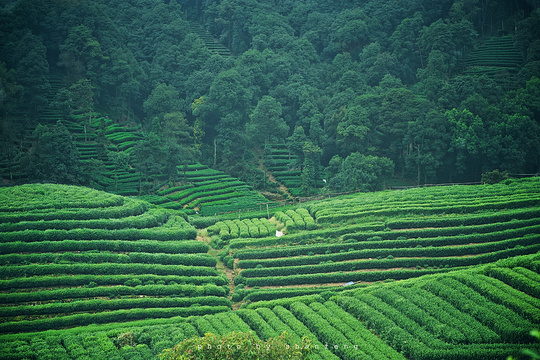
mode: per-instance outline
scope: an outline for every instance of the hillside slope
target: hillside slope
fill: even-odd
[[[0,192],[0,245],[1,281],[0,333],[11,333],[53,329],[118,321],[206,314],[230,309],[230,302],[225,297],[228,291],[222,287],[226,282],[215,269],[216,260],[207,254],[208,246],[195,240],[197,230],[175,212],[160,209],[145,202],[86,188],[58,185],[26,185],[5,189]]]
[[[540,327],[538,228],[540,224],[540,178],[507,181],[496,185],[441,187],[352,195],[276,210],[271,221],[259,218],[223,221],[205,230],[229,243],[220,257],[238,275],[232,299],[241,309],[232,311],[227,278],[216,270],[217,259],[208,254],[209,245],[195,240],[196,231],[178,211],[161,209],[146,202],[81,187],[36,184],[0,189],[0,261],[2,268],[0,303],[0,357],[4,359],[152,359],[164,349],[190,337],[208,333],[225,334],[235,331],[253,331],[261,340],[287,332],[292,335],[291,346],[307,335],[317,347],[313,359],[505,359],[525,348],[540,349],[529,332]],[[260,234],[279,228],[286,233],[280,238]]]

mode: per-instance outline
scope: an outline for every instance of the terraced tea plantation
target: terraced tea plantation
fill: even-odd
[[[264,340],[288,332],[293,347],[305,336],[313,342],[312,359],[505,359],[510,355],[520,358],[521,349],[540,351],[540,343],[528,333],[540,328],[540,179],[510,180],[496,185],[421,188],[352,195],[273,210],[270,220],[258,212],[240,219],[221,220],[199,232],[199,240],[221,239],[228,245],[216,254],[204,241],[195,241],[196,231],[176,210],[166,210],[142,201],[82,188],[55,185],[28,185],[0,190],[0,259],[2,262],[0,359],[153,359],[164,350],[192,336],[251,331]],[[216,269],[231,268],[227,277]],[[283,232],[283,236],[275,236],[275,229]]]
[[[0,196],[0,239],[1,287],[0,333],[34,331],[129,320],[205,314],[228,310],[231,304],[226,298],[227,289],[223,287],[228,282],[215,270],[216,260],[207,254],[208,245],[195,240],[196,230],[182,217],[150,205],[144,202],[85,188],[56,185],[28,185],[2,189]]]
[[[241,209],[259,208],[258,204],[268,202],[265,198],[256,192],[247,184],[221,172],[200,164],[193,164],[186,167],[179,168],[179,176],[183,179],[184,185],[169,187],[166,189],[158,191],[156,196],[151,199],[145,197],[148,201],[158,204],[162,207],[177,209],[184,209],[187,213],[192,214],[199,213],[203,215],[213,215],[217,213],[222,213],[234,211]]]
[[[370,282],[391,279],[404,279],[492,262],[512,256],[535,253],[540,250],[540,183],[536,180],[523,180],[492,186],[461,186],[413,189],[405,191],[389,191],[366,195],[358,195],[327,200],[305,205],[303,211],[311,213],[321,228],[317,230],[296,232],[279,238],[271,237],[256,239],[231,239],[230,246],[238,260],[237,267],[242,270],[234,283],[254,287],[325,284],[336,285],[349,282]]]
[[[467,69],[464,73],[465,75],[480,76],[484,75],[494,80],[499,85],[506,89],[513,89],[517,88],[517,73],[524,60],[515,45],[515,40],[513,36],[504,36],[502,37],[492,37],[485,41],[485,43],[470,53],[465,62]]]
[[[265,147],[264,163],[266,168],[278,182],[285,186],[292,196],[300,196],[301,192],[301,173],[302,161],[298,159],[297,155],[291,153],[291,152],[286,144],[270,144]],[[323,187],[324,185],[322,179],[317,179],[317,187]]]
[[[209,215],[259,208],[261,203],[268,203],[267,199],[247,184],[222,172],[198,163],[177,165],[177,175],[174,183],[162,175],[148,183],[137,169],[134,151],[136,143],[144,139],[140,126],[132,127],[119,125],[109,118],[92,112],[92,121],[88,121],[85,116],[74,116],[71,121],[62,121],[72,135],[84,170],[90,176],[89,187],[124,196],[138,196],[143,200],[167,209],[181,210],[190,215],[198,213],[205,215]],[[28,175],[10,163],[0,153],[0,174],[5,178],[25,179]]]

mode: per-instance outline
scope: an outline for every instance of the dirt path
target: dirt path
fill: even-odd
[[[216,265],[216,269],[221,273],[225,274],[225,275],[229,281],[228,286],[230,290],[228,298],[232,301],[232,294],[234,293],[235,289],[234,280],[235,276],[234,271],[225,266],[225,265],[220,259],[216,257],[217,262]],[[233,304],[233,308],[234,310],[234,306]]]
[[[258,170],[259,169],[265,173],[267,178],[269,182],[276,184],[279,184],[279,188],[280,192],[281,192],[287,196],[287,198],[292,198],[292,196],[289,192],[287,187],[286,187],[282,184],[273,176],[271,172],[270,172],[265,168],[263,158],[262,160],[262,156],[259,160]]]
[[[220,273],[224,274],[228,280],[228,286],[230,290],[228,297],[228,299],[232,301],[232,295],[235,290],[234,278],[236,277],[234,270],[228,268],[220,259],[218,255],[219,250],[213,249],[211,246],[208,253],[213,257],[216,258],[216,270]],[[196,240],[209,244],[210,240],[207,236],[203,236],[199,229],[198,234]],[[233,304],[233,309],[238,308],[241,304]]]

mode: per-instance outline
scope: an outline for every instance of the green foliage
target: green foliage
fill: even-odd
[[[37,180],[71,184],[80,184],[83,180],[83,176],[79,159],[79,155],[68,130],[60,121],[55,126],[38,126],[34,133],[36,139],[33,152],[29,154],[27,166],[33,177]]]
[[[143,282],[152,281],[165,281],[169,284],[184,284],[188,283],[194,285],[214,284],[220,286],[226,285],[227,281],[221,276],[214,275],[208,276],[192,276],[170,275],[144,274],[138,274],[137,279],[133,279],[133,275],[126,274],[120,275],[80,275],[52,276],[37,276],[25,278],[18,278],[10,280],[2,280],[0,287],[5,290],[14,289],[35,288],[40,286],[59,287],[65,286],[68,287],[75,287],[87,285],[88,283],[93,282],[103,286],[116,285],[123,285],[128,281],[133,284],[138,284],[139,281]]]
[[[521,352],[522,354],[527,356],[534,360],[540,358],[540,356],[537,351],[526,349],[521,350]],[[537,331],[539,330],[532,330],[529,334],[537,339],[540,339],[540,333]],[[508,360],[513,360],[517,359],[511,356],[506,359]]]
[[[265,145],[273,141],[279,140],[287,135],[289,127],[282,118],[282,111],[281,104],[271,97],[264,95],[259,102],[250,117],[250,122],[247,126],[247,131],[251,137],[251,141],[257,145],[262,138]]]
[[[248,305],[248,309],[253,309],[266,308],[271,309],[277,306],[282,306],[288,308],[293,304],[298,303],[303,303],[307,304],[318,301],[324,301],[320,294],[313,294],[311,295],[306,295],[292,296],[290,297],[271,300],[264,300],[253,303]]]
[[[244,359],[305,359],[311,351],[310,347],[311,343],[308,339],[303,339],[301,344],[297,344],[297,347],[289,345],[288,340],[290,336],[286,332],[279,336],[263,341],[256,338],[253,333],[234,333],[222,336],[218,336],[211,333],[205,334],[204,338],[194,338],[188,339],[177,345],[174,348],[165,350],[159,357],[163,359],[221,359],[225,358]]]
[[[538,350],[527,334],[538,325],[538,259],[517,257],[538,251],[539,188],[537,179],[495,181],[503,174],[534,174],[539,170],[539,12],[528,2],[442,0],[435,8],[420,0],[379,2],[321,1],[206,1],[109,2],[17,1],[3,3],[0,43],[1,178],[5,185],[40,181],[80,184],[128,196],[160,193],[144,202],[80,188],[31,185],[0,190],[0,249],[3,332],[37,331],[97,323],[112,331],[100,334],[89,328],[56,333],[3,335],[0,357],[9,359],[70,358],[147,359],[206,328],[225,334],[235,328],[267,334],[290,330],[299,336],[358,346],[360,351],[322,346],[313,358],[399,358],[430,359],[503,359],[525,347]],[[252,190],[266,187],[292,197],[347,191],[372,191],[400,185],[481,181],[493,185],[414,189],[328,199],[292,208],[269,209],[287,226],[288,234],[277,239],[261,204],[268,201]],[[228,249],[223,261],[241,274],[234,281],[248,285],[234,294],[250,303],[244,321],[229,311],[227,279],[219,274],[204,242],[195,241],[196,229],[208,228],[211,246]],[[314,284],[314,289],[248,289],[252,286],[280,286]],[[146,318],[152,329],[130,328],[128,324],[109,324]],[[377,284],[324,288],[320,284],[384,281]],[[188,322],[176,318],[162,327],[153,326],[175,315],[196,317]],[[393,281],[432,273],[416,281]],[[303,306],[290,300],[304,294]],[[197,316],[227,310],[222,316]],[[278,304],[292,308],[301,321]]]
[[[291,189],[291,193],[303,196],[320,191],[323,165],[336,178],[329,160],[338,156],[344,160],[353,153],[392,161],[398,178],[417,183],[480,180],[481,173],[497,168],[514,173],[535,173],[538,150],[538,107],[536,102],[538,70],[537,13],[523,2],[512,7],[501,1],[491,5],[446,1],[438,10],[428,9],[418,0],[405,3],[394,1],[382,7],[369,0],[352,9],[349,3],[272,3],[267,0],[260,2],[205,4],[200,2],[156,3],[126,8],[117,3],[97,4],[91,1],[78,10],[64,2],[6,5],[1,51],[3,120],[9,130],[2,139],[7,165],[1,174],[12,183],[38,179],[42,176],[24,167],[24,158],[33,152],[23,129],[63,120],[81,120],[69,130],[84,143],[110,141],[120,150],[132,153],[131,167],[137,169],[147,185],[134,183],[114,190],[124,194],[147,193],[166,178],[175,182],[175,167],[195,159],[212,164],[260,189],[268,185],[263,171],[259,171],[254,148],[273,139],[286,139],[291,153],[290,169],[268,164],[266,171],[299,171],[301,176],[281,182]],[[373,171],[362,170],[363,182],[350,185],[350,168],[332,185],[336,188],[381,187],[368,181]],[[134,147],[143,140],[142,129],[159,137],[161,142],[134,157]],[[96,106],[121,126],[97,121]],[[117,132],[132,132],[132,136],[113,136]],[[57,22],[55,16],[70,21]]]
[[[227,310],[231,304],[226,298],[225,280],[215,269],[216,259],[207,254],[209,245],[194,240],[197,231],[186,221],[184,214],[169,210],[161,210],[141,201],[108,194],[91,189],[60,185],[30,185],[17,188],[6,188],[1,191],[0,210],[5,217],[1,228],[2,267],[5,271],[1,286],[7,290],[2,301],[8,301],[10,305],[3,307],[4,324],[0,331],[4,333],[36,331],[121,321],[207,314]],[[22,248],[30,253],[21,253]]]
[[[409,278],[431,273],[446,272],[460,268],[495,262],[502,258],[537,252],[538,225],[536,201],[529,202],[536,190],[537,181],[527,180],[521,182],[522,188],[515,187],[510,189],[504,184],[494,186],[461,187],[446,191],[445,195],[432,199],[437,188],[365,195],[358,194],[338,199],[328,199],[317,204],[307,204],[306,208],[275,213],[276,218],[295,225],[300,224],[301,214],[308,217],[310,209],[321,220],[335,221],[350,211],[355,214],[354,218],[359,224],[338,227],[332,226],[318,230],[299,232],[278,238],[271,238],[256,240],[231,240],[230,249],[235,249],[234,257],[239,259],[236,268],[242,270],[234,283],[249,286],[284,286],[304,284],[327,284]],[[356,213],[355,204],[363,210]],[[239,250],[246,246],[259,248]],[[476,200],[479,205],[469,205]],[[257,307],[257,302],[249,307]],[[428,201],[431,206],[424,206]],[[247,299],[253,301],[248,294]]]
[[[170,114],[178,111],[182,108],[182,104],[180,100],[178,91],[171,85],[167,85],[163,83],[159,83],[154,88],[146,100],[144,101],[143,106],[145,112],[148,118],[152,120],[157,117],[159,121],[151,126],[160,127],[160,129],[153,129],[157,134],[162,130],[166,130],[161,128],[161,122],[164,118],[165,114]]]
[[[107,310],[112,311],[122,309],[155,308],[187,308],[192,307],[195,303],[199,306],[208,306],[217,307],[222,306],[226,307],[230,306],[230,302],[223,297],[203,296],[204,297],[174,298],[163,298],[159,299],[153,298],[131,299],[86,300],[69,302],[69,304],[55,303],[43,305],[31,306],[16,306],[4,309],[0,312],[3,317],[11,317],[29,315],[74,313],[81,312],[94,312],[98,310]]]
[[[302,229],[312,230],[317,228],[311,215],[304,209],[300,208],[295,210],[277,211],[274,215],[278,221],[284,224],[288,231],[292,231],[298,229]]]
[[[495,184],[503,181],[504,180],[508,179],[508,173],[504,171],[502,172],[497,171],[499,170],[495,170],[493,171],[482,174],[482,182],[488,184]]]
[[[4,323],[0,325],[0,333],[23,333],[70,327],[126,321],[132,321],[153,318],[187,317],[191,316],[211,314],[218,312],[228,311],[230,306],[192,306],[184,308],[137,308],[126,310],[107,311],[95,313],[85,313],[48,318],[37,320],[24,320]]]
[[[346,158],[342,163],[338,172],[335,176],[331,178],[329,184],[330,188],[336,192],[347,192],[357,190],[369,191],[382,190],[385,186],[385,181],[392,176],[394,166],[391,160],[387,158],[382,158],[370,156],[366,157],[358,153],[353,153]]]

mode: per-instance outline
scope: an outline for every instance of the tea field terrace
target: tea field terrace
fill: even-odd
[[[184,210],[189,214],[194,214],[200,210],[201,214],[211,214],[235,210],[239,207],[246,208],[254,207],[259,203],[267,201],[264,197],[255,192],[252,187],[222,172],[198,163],[190,163],[177,166],[177,174],[175,183],[160,177],[155,183],[150,191],[151,195],[142,195],[140,198],[161,207],[171,209]],[[93,175],[92,187],[112,193],[128,196],[136,196],[140,195],[141,182],[145,180],[138,171],[131,160],[124,166],[116,165],[113,158],[107,156],[104,147],[104,143],[108,144],[107,151],[114,153],[124,153],[132,155],[137,142],[143,139],[143,135],[138,127],[129,127],[120,125],[107,118],[97,116],[92,122],[93,131],[88,134],[84,132],[84,128],[81,122],[71,122],[67,125],[77,138],[77,148],[81,155],[81,160],[88,164],[95,160],[102,161],[106,171],[99,171]]]
[[[209,246],[195,239],[197,232],[180,213],[155,207],[146,202],[86,188],[58,185],[37,184],[0,189],[0,303],[0,333],[17,333],[132,320],[208,314],[228,310],[231,304],[227,297],[227,280],[215,270],[216,260],[208,254]]]
[[[120,125],[109,118],[98,113],[91,113],[83,116],[75,115],[68,120],[63,119],[62,122],[72,135],[83,170],[90,177],[89,186],[95,189],[126,196],[135,196],[166,209],[183,210],[188,214],[196,214],[211,215],[243,209],[257,208],[259,204],[269,201],[255,191],[251,186],[220,171],[212,169],[205,165],[193,162],[177,166],[177,174],[173,182],[168,177],[154,174],[150,183],[141,174],[136,166],[135,151],[136,144],[145,139],[140,126]],[[27,177],[22,169],[13,167],[0,154],[0,163],[4,165],[0,170],[0,175],[6,178],[14,177],[23,183]],[[9,170],[16,175],[8,175]]]
[[[519,88],[519,79],[518,74],[520,69],[524,62],[523,58],[515,44],[516,40],[512,35],[489,38],[485,41],[468,55],[465,60],[466,69],[463,74],[476,77],[480,77],[485,76],[493,80],[498,85],[507,90],[513,90]]]
[[[399,280],[472,267],[516,256],[537,253],[540,249],[540,182],[538,178],[509,181],[495,185],[461,186],[426,188],[353,195],[305,204],[293,211],[289,210],[284,213],[289,219],[282,218],[281,226],[285,226],[285,235],[281,237],[230,238],[228,260],[239,274],[235,279],[235,284],[240,285],[232,299],[251,302],[272,301],[297,295],[319,294],[347,283],[356,287],[379,281]],[[307,225],[306,216],[315,220]]]
[[[167,208],[182,209],[189,215],[199,214],[204,217],[220,213],[234,212],[240,209],[258,209],[260,204],[268,201],[247,184],[222,172],[201,164],[191,164],[186,166],[178,166],[179,178],[183,184],[176,186],[165,186],[157,192],[156,196],[146,196],[141,198]]]
[[[228,244],[221,257],[238,274],[232,300],[242,307],[234,312],[227,297],[228,280],[215,269],[216,259],[207,254],[209,246],[195,239],[195,229],[177,212],[153,207],[150,203],[88,189],[53,185],[35,185],[2,189],[0,204],[2,220],[0,252],[6,271],[1,282],[4,310],[3,333],[0,337],[0,357],[7,359],[49,359],[52,353],[57,359],[152,359],[163,350],[189,337],[251,330],[262,340],[288,331],[293,345],[306,335],[317,347],[313,359],[505,359],[525,348],[539,349],[529,331],[540,326],[538,234],[539,179],[510,180],[496,185],[439,187],[354,195],[272,210],[270,221],[260,212],[242,214],[242,219],[224,218],[205,230],[213,237],[222,237]],[[70,274],[52,276],[45,268],[58,265]],[[103,270],[117,265],[118,274],[103,274]],[[283,237],[269,236],[275,228],[284,231]],[[149,301],[162,301],[162,307],[149,308]],[[90,268],[96,263],[100,267],[98,275]],[[60,298],[61,292],[72,293]]]
[[[527,255],[501,261],[467,270],[461,270],[396,282],[373,284],[359,289],[299,297],[286,304],[262,304],[258,307],[185,318],[180,317],[111,324],[37,333],[0,335],[0,356],[4,359],[48,359],[52,355],[61,360],[82,359],[152,359],[164,349],[169,348],[185,339],[210,333],[222,335],[234,332],[252,332],[262,340],[288,332],[290,346],[301,343],[301,336],[311,340],[313,349],[312,359],[355,359],[424,360],[433,359],[450,360],[505,359],[510,355],[516,356],[525,348],[538,351],[540,347],[529,334],[530,329],[540,326],[540,304],[538,298],[538,266],[540,259],[539,255]]]

